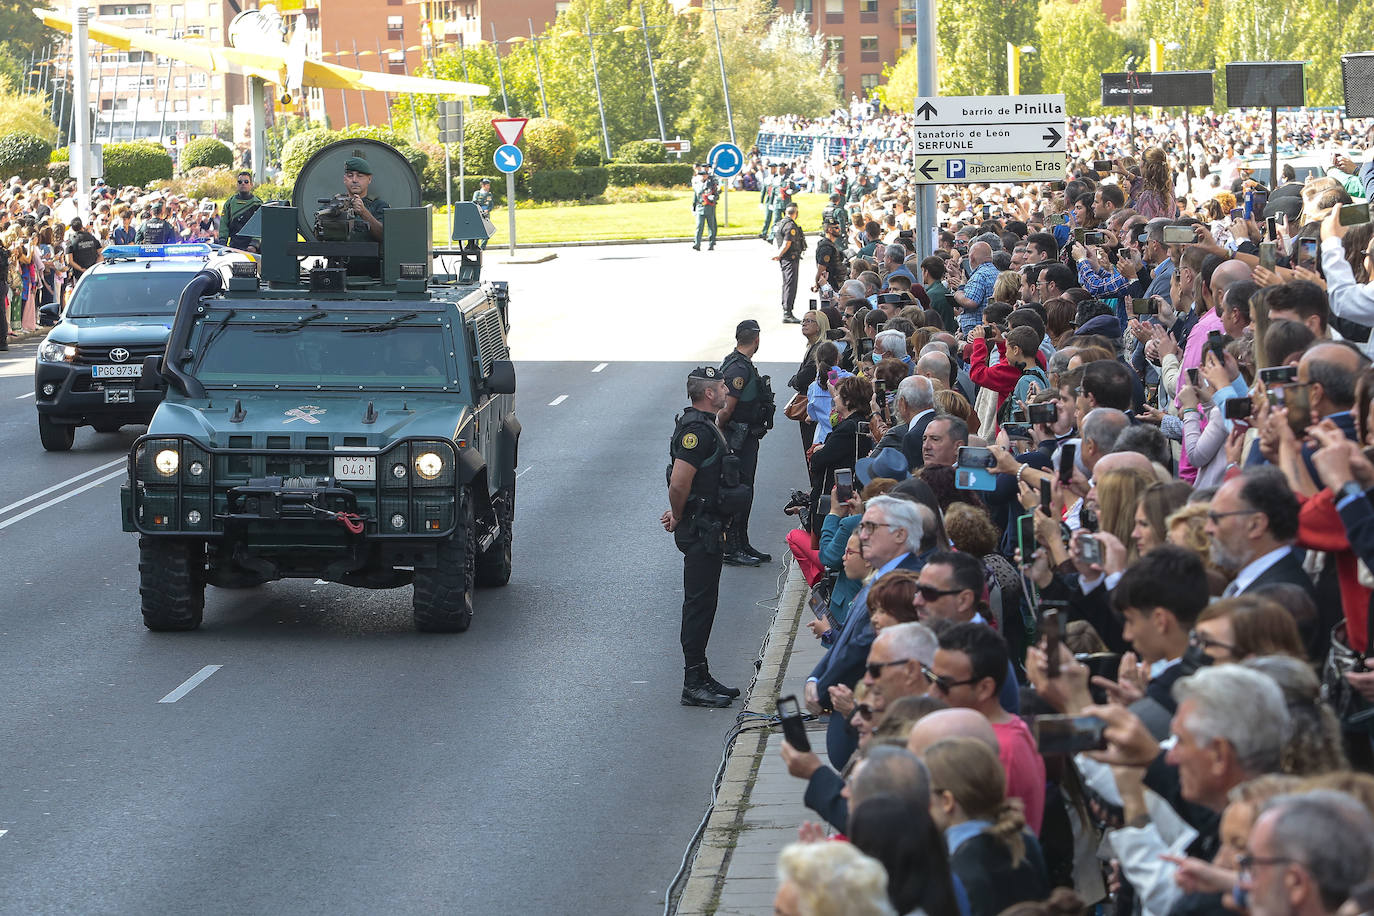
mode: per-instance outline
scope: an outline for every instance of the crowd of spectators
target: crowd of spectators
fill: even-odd
[[[779,914],[1205,914],[1362,914],[1374,909],[1374,501],[1374,227],[1359,208],[1372,170],[1343,151],[1327,173],[1268,187],[1241,169],[1222,197],[1171,193],[1176,164],[1160,146],[1111,156],[1120,124],[1077,121],[1074,142],[1111,167],[1081,161],[1059,182],[1018,188],[1014,204],[976,187],[948,188],[938,251],[920,258],[898,193],[871,212],[865,191],[838,289],[818,272],[786,415],[797,423],[810,484],[788,544],[807,580],[824,656],[797,690],[810,714],[829,717],[821,748],[804,752],[784,742],[781,755],[817,818],[779,858]],[[1226,130],[1241,130],[1234,152],[1254,152],[1258,122],[1241,114],[1214,118],[1199,136],[1209,174],[1224,166]],[[1333,113],[1299,113],[1283,127],[1318,139],[1351,132]],[[826,131],[837,125],[792,123],[789,129]]]
[[[8,333],[32,332],[38,328],[38,308],[49,303],[64,303],[92,250],[88,239],[78,238],[85,232],[99,243],[95,256],[103,246],[148,241],[145,224],[157,219],[157,242],[190,241],[216,241],[219,237],[220,203],[209,199],[195,200],[159,191],[133,187],[114,188],[97,182],[83,220],[74,181],[56,182],[50,178],[26,181],[12,176],[0,189],[0,294]],[[82,241],[79,259],[75,259],[77,241]]]

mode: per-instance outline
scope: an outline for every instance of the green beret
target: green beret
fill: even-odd
[[[372,170],[367,160],[360,157],[350,157],[344,162],[344,171],[352,171],[363,174],[372,175]]]

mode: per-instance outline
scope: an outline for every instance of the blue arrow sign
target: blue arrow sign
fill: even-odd
[[[494,155],[494,162],[497,169],[504,173],[512,173],[517,171],[523,163],[523,153],[519,148],[513,145],[506,144],[499,146]]]
[[[712,147],[707,156],[707,162],[716,177],[727,178],[737,175],[742,169],[744,162],[744,156],[742,150],[736,144],[723,142]]]

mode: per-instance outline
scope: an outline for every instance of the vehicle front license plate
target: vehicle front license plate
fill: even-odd
[[[92,377],[104,379],[114,378],[137,379],[142,377],[142,364],[134,364],[116,365],[92,365]]]
[[[333,460],[334,476],[338,481],[376,481],[376,456],[335,456]]]
[[[133,388],[127,387],[112,387],[104,389],[104,402],[108,404],[130,404],[134,403],[134,392]]]

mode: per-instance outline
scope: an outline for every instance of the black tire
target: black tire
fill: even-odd
[[[514,484],[508,489],[504,489],[498,494],[497,517],[503,533],[478,557],[476,568],[476,585],[486,587],[498,587],[507,585],[512,575],[512,554],[515,489]]]
[[[205,578],[205,549],[203,543],[173,539],[143,537],[139,541],[140,596],[145,627],[154,631],[187,631],[196,629],[201,625],[204,606]]]
[[[466,631],[471,624],[473,609],[472,605],[476,560],[473,545],[474,516],[470,498],[463,491],[459,511],[460,522],[452,535],[438,545],[436,566],[432,568],[416,568],[414,574],[413,615],[416,629],[421,632],[449,633]]]
[[[92,425],[96,432],[104,434],[116,433],[121,429],[123,424],[115,421],[109,421],[111,422],[96,423]]]
[[[40,439],[45,450],[52,451],[69,451],[74,444],[75,426],[57,423],[43,414],[38,414],[38,423]]]

